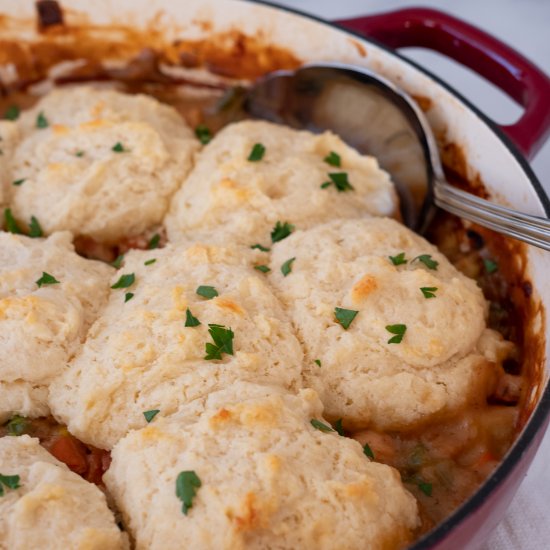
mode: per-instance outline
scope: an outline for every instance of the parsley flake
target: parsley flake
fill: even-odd
[[[263,273],[267,273],[271,270],[270,269],[267,265],[255,265],[254,268],[255,269],[262,272]]]
[[[288,260],[282,264],[281,269],[282,274],[286,277],[292,270],[292,265],[296,258],[294,257]]]
[[[487,273],[491,274],[495,273],[498,269],[498,264],[494,261],[490,259],[483,259],[484,266]]]
[[[12,185],[17,186],[19,186],[23,184],[26,180],[25,178],[21,179],[15,180],[12,182]]]
[[[143,414],[148,424],[149,423],[154,419],[154,418],[160,411],[161,410],[155,409],[153,410],[144,411]]]
[[[275,226],[271,232],[271,239],[273,243],[278,242],[286,238],[294,231],[295,227],[291,224],[287,222],[282,223],[277,221]]]
[[[15,234],[23,234],[17,223],[12,213],[10,208],[6,208],[4,211],[4,217],[6,229],[9,232]]]
[[[264,157],[265,151],[266,150],[264,145],[260,143],[256,143],[253,147],[249,155],[247,160],[252,162],[259,161]]]
[[[389,339],[387,343],[390,344],[394,343],[397,344],[401,343],[405,334],[407,327],[403,324],[397,324],[393,325],[388,325],[385,327],[388,332],[395,335]]]
[[[37,117],[36,120],[36,127],[40,129],[43,129],[49,127],[49,122],[47,118],[45,116],[43,112],[40,112]]]
[[[54,276],[51,275],[46,272],[43,272],[41,277],[36,281],[35,282],[38,286],[40,288],[45,285],[59,284],[61,282],[57,280],[56,280]]]
[[[432,483],[425,482],[421,480],[418,480],[417,485],[420,490],[427,496],[431,497],[432,495],[433,486]]]
[[[194,317],[192,313],[188,307],[186,310],[186,316],[185,327],[195,327],[200,325],[202,323],[195,317]]]
[[[344,436],[345,435],[343,427],[343,419],[341,418],[334,423],[334,429],[340,436]]]
[[[316,419],[311,419],[310,422],[313,427],[320,431],[328,433],[329,432],[334,432],[335,430],[330,426]]]
[[[79,157],[83,157],[85,153],[83,150],[78,150],[80,151],[76,151],[75,156],[81,158]]]
[[[31,216],[31,220],[29,226],[29,237],[34,238],[38,238],[43,236],[43,231],[39,223],[39,222],[35,216]]]
[[[417,260],[421,262],[429,269],[433,270],[437,270],[437,267],[439,263],[435,260],[433,260],[431,255],[427,254],[422,254],[424,255],[420,255],[413,259],[411,263]]]
[[[152,258],[154,259],[150,259],[144,262],[144,265],[147,266],[154,264],[157,261],[156,258]]]
[[[401,264],[406,264],[408,260],[405,257],[405,252],[402,252],[395,256],[389,256],[389,258],[394,266],[403,265]]]
[[[315,359],[314,362],[315,363],[320,367],[322,366],[321,360],[319,359]]]
[[[270,248],[262,246],[261,244],[255,244],[250,246],[251,249],[257,249],[264,252],[269,252],[270,250]]]
[[[134,297],[134,293],[129,292],[125,294],[125,299],[124,301],[125,303],[132,299]]]
[[[329,173],[328,175],[331,181],[323,183],[320,188],[325,188],[333,184],[339,192],[343,192],[355,189],[348,181],[348,176],[347,172],[338,172],[336,173]]]
[[[196,126],[195,130],[195,134],[201,143],[205,145],[209,143],[212,139],[212,135],[211,131],[207,126],[203,124],[200,124]]]
[[[435,292],[439,289],[436,287],[421,287],[420,289],[426,299],[433,298],[437,297],[436,296]]]
[[[115,284],[111,286],[111,289],[127,288],[134,284],[135,280],[135,275],[136,274],[132,273],[131,274],[127,274],[121,275],[119,279]]]
[[[29,426],[29,422],[26,418],[18,415],[11,418],[6,427],[7,427],[8,435],[15,436],[19,436],[25,434]]]
[[[352,310],[336,307],[334,313],[336,320],[345,330],[347,330],[358,313],[358,311]]]
[[[20,108],[16,105],[10,105],[6,110],[4,114],[4,119],[13,121],[18,119],[20,114]]]
[[[194,471],[183,471],[178,474],[176,481],[176,496],[183,502],[182,509],[183,514],[187,515],[189,510],[193,505],[193,500],[196,495],[197,489],[201,487],[201,480]]]
[[[341,158],[336,152],[332,151],[322,160],[331,166],[337,167],[341,167]]]
[[[4,495],[4,486],[9,489],[15,490],[20,487],[20,475],[12,475],[8,476],[6,475],[0,474],[0,496]]]
[[[161,236],[157,233],[152,236],[148,243],[147,248],[150,250],[158,248],[160,241]]]
[[[208,324],[209,332],[214,342],[215,343],[206,343],[205,348],[206,354],[204,359],[209,360],[222,360],[222,353],[232,355],[234,354],[233,347],[233,342],[234,334],[231,328],[215,324]]]
[[[368,457],[374,460],[374,454],[371,448],[368,443],[365,443],[364,447],[363,445],[363,453]]]
[[[216,289],[212,286],[206,286],[200,285],[196,290],[196,294],[203,297],[207,299],[211,299],[218,296],[218,293]]]
[[[121,265],[125,255],[121,254],[117,256],[117,257],[112,263],[111,261],[111,265],[117,269],[118,269],[122,266]]]
[[[112,148],[112,151],[118,153],[128,152],[129,150],[125,148],[121,142],[117,142]]]

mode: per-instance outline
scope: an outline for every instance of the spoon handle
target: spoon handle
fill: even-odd
[[[452,186],[445,181],[437,180],[434,186],[434,201],[437,206],[470,221],[508,236],[518,239],[545,250],[550,251],[550,220],[541,217],[525,214],[493,203]]]

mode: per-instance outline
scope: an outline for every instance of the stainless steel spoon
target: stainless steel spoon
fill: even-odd
[[[423,113],[411,97],[387,80],[365,69],[334,63],[309,64],[295,71],[276,71],[257,81],[247,92],[244,101],[244,110],[252,116],[315,132],[330,129],[358,151],[376,156],[381,166],[390,173],[398,189],[404,223],[421,234],[425,231],[434,212],[434,205],[480,225],[546,250],[550,250],[550,220],[518,212],[496,204],[450,185],[445,178],[433,133]]]

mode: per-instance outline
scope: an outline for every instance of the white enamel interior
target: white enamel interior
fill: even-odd
[[[305,62],[316,61],[336,61],[353,63],[377,71],[412,94],[430,98],[433,104],[426,116],[438,134],[445,133],[446,141],[458,144],[467,157],[471,176],[479,175],[493,199],[531,214],[545,215],[542,204],[521,164],[490,127],[460,100],[430,77],[400,58],[379,47],[319,22],[271,7],[239,0],[116,0],[59,0],[63,6],[86,14],[91,22],[99,24],[118,22],[144,27],[154,19],[166,28],[166,38],[197,39],[207,37],[209,33],[237,29],[246,34],[261,35],[265,41],[287,48]],[[535,296],[543,301],[546,311],[550,305],[550,254],[530,247],[529,254],[529,274],[535,290]],[[0,0],[0,13],[26,17],[34,16],[34,0]],[[550,356],[550,344],[547,338],[546,356]],[[203,22],[209,22],[211,27],[204,27]]]

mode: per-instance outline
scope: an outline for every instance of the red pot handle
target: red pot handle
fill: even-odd
[[[440,11],[423,8],[410,8],[357,18],[337,21],[341,25],[364,34],[391,48],[410,47],[423,47],[439,52],[468,67],[497,86],[525,109],[521,118],[513,125],[500,126],[525,156],[532,158],[550,134],[550,79],[536,66],[523,56],[502,42],[477,28],[467,23]]]

